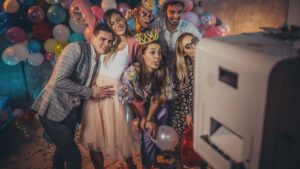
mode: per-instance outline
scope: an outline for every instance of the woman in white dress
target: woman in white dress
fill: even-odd
[[[121,160],[125,159],[129,168],[137,168],[133,163],[132,156],[132,137],[126,121],[126,114],[124,105],[120,103],[116,94],[115,94],[111,97],[98,100],[89,100],[86,105],[83,113],[81,127],[81,143],[85,145],[89,148],[91,157],[95,168],[98,169],[104,168],[104,159],[103,155],[110,155],[115,160]],[[114,9],[108,9],[104,15],[104,20],[111,28],[117,36],[116,41],[113,48],[109,54],[100,56],[100,68],[95,82],[97,86],[113,86],[116,90],[120,85],[120,78],[125,68],[134,60],[135,56],[133,48],[136,47],[132,37],[129,34],[125,19],[121,13]]]

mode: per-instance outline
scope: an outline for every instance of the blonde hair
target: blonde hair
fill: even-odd
[[[184,47],[182,42],[185,36],[190,36],[194,37],[193,34],[189,33],[186,32],[179,36],[179,37],[176,42],[176,73],[177,79],[178,79],[180,83],[179,87],[181,88],[183,87],[188,75],[188,72],[187,67],[185,63],[185,58]],[[194,56],[190,59],[193,59],[194,61]]]

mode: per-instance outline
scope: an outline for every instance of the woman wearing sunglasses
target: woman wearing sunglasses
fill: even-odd
[[[193,70],[194,70],[195,49],[199,39],[190,33],[184,33],[177,38],[176,47],[176,57],[175,74],[175,78],[174,82],[175,86],[174,91],[176,94],[174,98],[174,102],[172,114],[173,124],[173,128],[177,131],[179,138],[178,146],[176,147],[175,154],[177,162],[177,166],[182,169],[182,163],[180,155],[180,151],[179,146],[181,142],[183,133],[187,125],[192,125],[193,101],[194,74]]]

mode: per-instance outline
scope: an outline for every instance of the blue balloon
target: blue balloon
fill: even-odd
[[[25,6],[30,6],[34,4],[35,2],[35,0],[19,0],[20,3]]]
[[[7,12],[6,14],[3,10],[1,13],[0,11],[0,35],[6,32],[8,28],[7,19]]]
[[[36,53],[41,51],[41,45],[39,41],[35,40],[30,40],[27,46],[29,53]]]
[[[72,42],[76,42],[76,41],[80,42],[84,42],[85,40],[83,35],[79,33],[75,33],[77,32],[74,33],[73,32],[69,38],[69,42],[71,43]]]
[[[55,24],[59,24],[63,22],[64,22],[64,19],[65,21],[67,15],[65,9],[58,5],[53,5],[49,7],[47,13],[47,17],[49,21]]]
[[[130,18],[127,22],[127,24],[129,28],[132,32],[135,32],[135,19],[134,18]]]

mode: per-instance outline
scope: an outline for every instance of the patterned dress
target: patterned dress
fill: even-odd
[[[150,89],[152,84],[150,84],[144,88],[140,88],[138,81],[139,81],[139,76],[140,68],[138,64],[132,64],[129,68],[125,70],[123,76],[121,80],[121,86],[118,92],[119,100],[124,103],[130,104],[134,99],[144,102],[145,108],[145,112],[148,113],[149,106],[150,100],[153,95]],[[156,156],[160,151],[156,145],[152,140],[151,136],[146,132],[142,131],[141,146],[141,152],[143,165],[149,167],[157,164],[156,160]],[[164,105],[159,107],[157,111],[154,116],[154,121],[157,127],[164,125],[170,125],[170,116],[168,116],[168,105],[167,103]],[[172,99],[172,87],[171,82],[167,76],[167,82],[169,82],[166,89],[166,96],[168,100]]]
[[[180,154],[180,150],[179,150],[182,137],[183,133],[186,128],[186,117],[185,119],[186,114],[191,114],[192,116],[193,110],[193,96],[194,76],[194,71],[193,73],[194,67],[193,60],[189,57],[185,57],[185,62],[187,67],[188,75],[188,76],[184,85],[182,89],[180,89],[180,83],[178,79],[175,80],[175,86],[174,91],[176,94],[175,98],[174,96],[174,101],[172,114],[173,124],[173,128],[177,131],[179,139],[178,145],[175,152],[177,160],[181,159]]]

